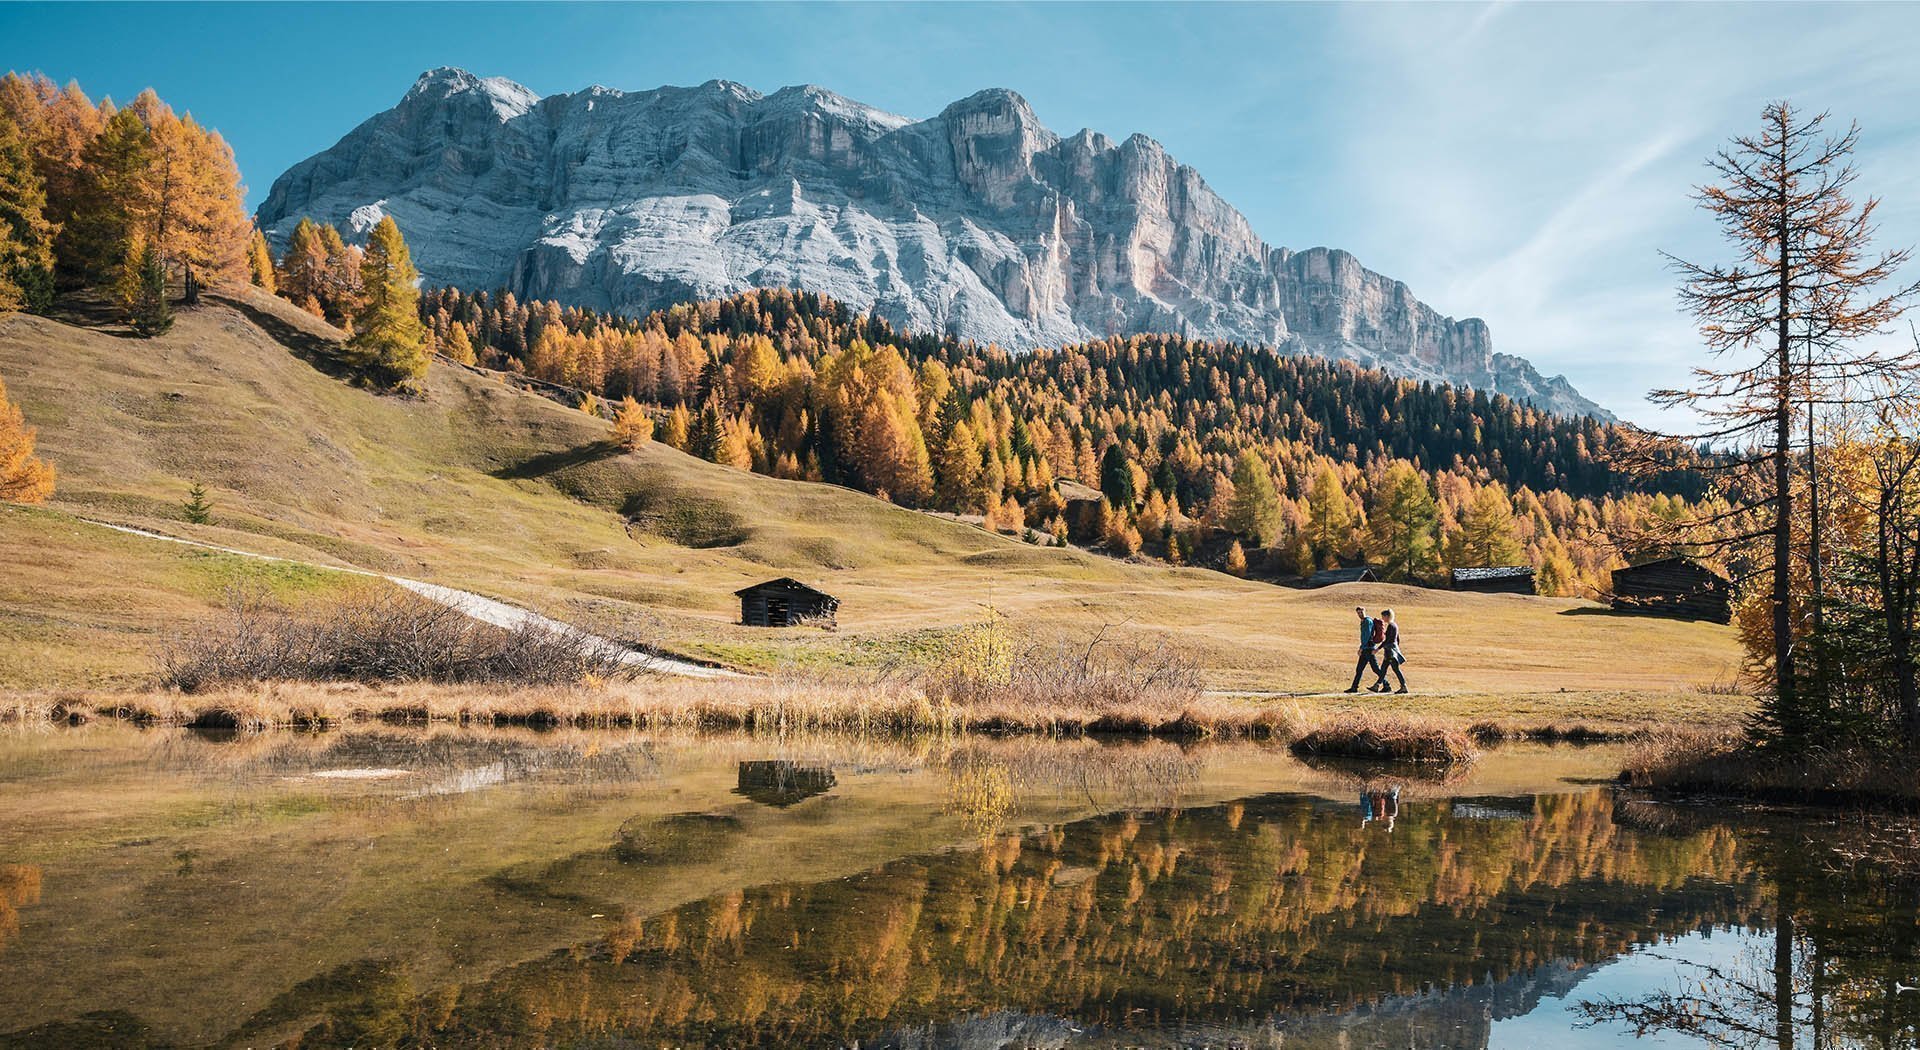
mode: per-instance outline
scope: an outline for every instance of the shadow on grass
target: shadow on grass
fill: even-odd
[[[1607,607],[1576,607],[1559,611],[1556,615],[1571,617],[1596,617],[1628,620],[1641,619],[1664,620],[1692,623],[1717,623],[1722,622],[1708,618],[1691,616],[1676,612],[1666,612],[1646,610],[1626,610]]]
[[[507,480],[526,480],[542,478],[568,468],[596,462],[618,455],[623,450],[617,442],[603,440],[583,444],[572,448],[539,454],[492,472],[494,477]]]
[[[240,298],[212,292],[203,292],[203,298],[235,309],[274,340],[320,371],[336,379],[355,380],[361,373],[341,359],[341,343],[307,331]]]

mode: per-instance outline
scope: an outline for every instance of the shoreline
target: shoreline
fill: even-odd
[[[916,686],[773,679],[708,680],[646,679],[593,685],[502,688],[467,685],[276,682],[190,694],[162,689],[124,690],[65,689],[0,695],[0,725],[72,724],[115,719],[141,725],[250,731],[335,729],[358,725],[482,725],[548,728],[787,732],[824,731],[891,737],[926,735],[1060,738],[1104,737],[1177,740],[1240,739],[1290,745],[1297,754],[1447,764],[1471,762],[1481,748],[1509,742],[1589,744],[1649,741],[1670,733],[1654,723],[1587,720],[1498,721],[1436,712],[1370,711],[1304,697],[1282,701],[1226,697],[1206,693],[1102,704],[1011,698],[955,702],[930,698]]]

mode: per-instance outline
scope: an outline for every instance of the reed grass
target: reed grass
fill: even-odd
[[[1191,702],[1169,707],[1150,703],[1093,704],[1038,698],[1021,700],[1005,696],[965,703],[930,697],[913,684],[880,682],[857,687],[796,679],[705,680],[650,678],[632,682],[596,682],[565,686],[488,687],[469,684],[270,682],[191,693],[164,689],[123,692],[76,690],[14,695],[0,703],[0,721],[81,721],[116,717],[144,724],[249,729],[284,727],[313,728],[376,722],[777,731],[830,731],[869,734],[936,733],[1032,734],[1069,737],[1101,734],[1289,740],[1304,728],[1299,708],[1289,705],[1256,705],[1197,696]]]
[[[1758,746],[1738,733],[1677,732],[1643,744],[1631,753],[1621,776],[1626,785],[1662,794],[1729,797],[1761,802],[1920,812],[1920,768],[1909,754],[1865,748],[1821,748],[1792,752]]]
[[[1293,740],[1291,749],[1301,756],[1325,756],[1448,765],[1469,763],[1478,758],[1479,753],[1470,734],[1456,725],[1421,719],[1386,718],[1376,715],[1344,714],[1308,731]]]

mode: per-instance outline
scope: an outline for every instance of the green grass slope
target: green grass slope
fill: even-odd
[[[137,678],[155,633],[219,600],[189,569],[195,556],[159,543],[80,527],[64,514],[113,520],[253,551],[422,578],[519,602],[553,615],[656,616],[669,649],[755,668],[878,665],[908,654],[991,603],[1021,623],[1171,637],[1196,651],[1220,687],[1281,690],[1340,688],[1350,671],[1353,604],[1400,609],[1416,682],[1425,688],[1495,694],[1665,695],[1681,706],[1702,700],[1696,686],[1731,677],[1738,653],[1725,627],[1611,615],[1590,603],[1559,599],[1461,595],[1381,584],[1298,593],[1207,572],[1122,562],[1083,552],[1032,547],[837,487],[773,479],[707,463],[657,444],[626,454],[610,442],[607,423],[459,367],[436,363],[423,398],[384,396],[351,386],[326,371],[326,349],[339,333],[276,299],[247,290],[183,313],[172,332],[150,342],[36,316],[0,315],[0,374],[40,434],[40,450],[61,472],[52,511],[0,515],[0,632],[42,655],[0,664],[0,684],[29,687]],[[842,597],[841,630],[738,628],[734,588],[781,574],[803,579]],[[212,525],[186,524],[179,503],[194,480],[206,484],[216,508]]]

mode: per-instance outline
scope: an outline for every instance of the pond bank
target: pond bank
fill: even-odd
[[[1911,755],[1866,749],[1822,749],[1793,753],[1771,753],[1736,735],[1681,734],[1635,752],[1621,775],[1627,785],[1661,796],[1684,798],[1732,798],[1755,802],[1845,810],[1920,813],[1920,767]]]
[[[1313,699],[1260,700],[1202,695],[1170,700],[1095,704],[1056,699],[943,701],[909,685],[836,683],[771,679],[718,681],[648,680],[567,687],[496,688],[422,683],[371,686],[336,683],[279,682],[191,694],[174,691],[59,691],[0,698],[0,722],[83,722],[99,719],[223,729],[323,728],[360,723],[441,723],[549,727],[851,732],[876,735],[953,734],[1251,739],[1293,744],[1303,754],[1443,762],[1470,761],[1478,746],[1518,740],[1582,743],[1649,739],[1661,731],[1650,723],[1507,723],[1398,712],[1363,713],[1320,704]]]

